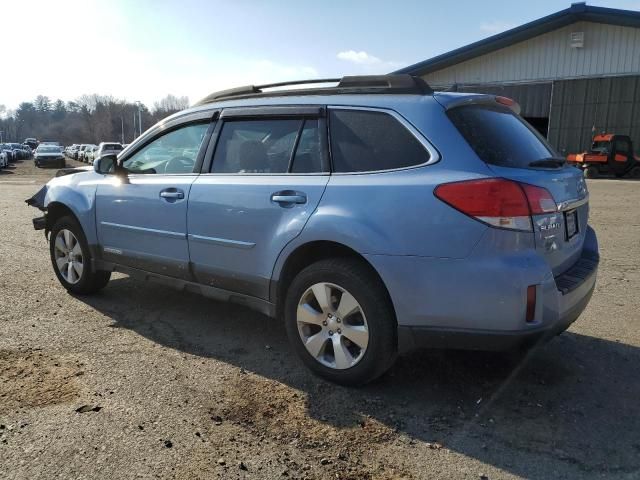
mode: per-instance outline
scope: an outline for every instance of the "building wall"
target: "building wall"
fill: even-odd
[[[564,154],[583,151],[590,145],[594,126],[597,133],[605,132],[631,136],[636,153],[640,155],[640,75],[625,77],[554,81],[553,86],[548,138],[551,144]]]
[[[598,77],[612,75],[640,74],[640,29],[589,22],[576,22],[576,23],[511,46],[460,63],[426,75],[424,78],[434,87],[447,86],[454,84],[470,84],[534,82],[583,77]],[[584,48],[570,48],[570,36],[572,32],[584,32]]]

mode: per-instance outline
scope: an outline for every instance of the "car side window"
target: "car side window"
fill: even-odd
[[[624,139],[616,139],[615,142],[615,148],[616,152],[621,153],[625,153],[630,152],[631,149],[628,141]]]
[[[317,119],[306,119],[299,138],[298,143],[291,168],[291,173],[317,173],[323,171],[322,161],[323,155],[323,139],[320,128],[320,121]]]
[[[123,167],[131,173],[142,174],[170,174],[189,173],[193,172],[196,159],[209,124],[209,122],[187,125],[171,131],[157,138],[123,162]]]
[[[329,123],[333,170],[337,172],[358,172],[388,170],[420,165],[426,163],[430,157],[429,153],[413,134],[393,116],[387,113],[363,110],[334,109],[330,111]]]
[[[314,173],[323,172],[322,164],[323,152],[319,119],[269,119],[261,118],[249,120],[227,120],[221,130],[214,155],[211,173],[263,174]]]

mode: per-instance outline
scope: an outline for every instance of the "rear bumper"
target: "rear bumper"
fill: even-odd
[[[395,308],[398,325],[398,345],[401,352],[421,347],[484,350],[506,350],[549,338],[567,329],[580,315],[590,301],[596,282],[598,263],[598,247],[595,232],[588,227],[581,256],[570,269],[555,279],[546,263],[533,249],[524,249],[512,254],[498,253],[488,256],[486,252],[463,259],[443,259],[412,257],[367,256],[386,284]],[[526,322],[526,290],[531,284],[536,286],[537,300],[533,322]]]
[[[65,161],[65,159],[60,157],[40,157],[33,160],[40,165],[47,165],[51,164],[52,165],[59,164]]]
[[[435,327],[403,326],[398,326],[398,348],[401,353],[421,348],[440,348],[491,351],[505,351],[533,345],[547,340],[565,331],[579,317],[590,301],[595,285],[595,277],[593,283],[587,293],[583,296],[554,323],[547,327],[535,329],[527,329],[506,332],[487,330],[449,330]]]

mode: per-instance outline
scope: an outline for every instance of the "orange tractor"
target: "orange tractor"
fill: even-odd
[[[602,175],[609,175],[613,174],[617,177],[625,177],[640,178],[640,158],[634,155],[633,145],[630,137],[625,135],[601,134],[593,137],[593,142],[591,148],[588,152],[567,155],[567,163],[583,170],[585,178],[596,178]]]

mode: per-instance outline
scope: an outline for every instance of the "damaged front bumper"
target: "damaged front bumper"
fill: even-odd
[[[48,189],[48,185],[44,185],[38,192],[30,198],[25,201],[28,205],[39,209],[42,211],[46,211],[45,204],[45,200]]]
[[[30,198],[25,201],[28,205],[37,208],[42,211],[46,213],[45,200],[48,188],[46,184],[34,195]],[[32,220],[33,226],[35,230],[45,230],[46,235],[47,223],[46,216],[40,216],[42,217],[33,218]]]
[[[43,216],[41,217],[33,218],[32,220],[33,226],[35,230],[42,230],[46,229],[47,223],[46,218],[47,217]]]

